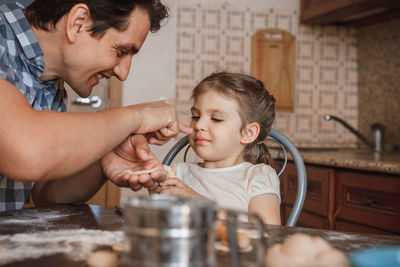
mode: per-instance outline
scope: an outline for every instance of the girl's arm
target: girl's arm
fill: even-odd
[[[280,206],[278,197],[274,194],[263,194],[252,198],[249,203],[249,211],[254,213],[258,215],[265,224],[270,224],[281,225]]]

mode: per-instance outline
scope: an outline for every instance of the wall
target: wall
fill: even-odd
[[[149,34],[139,53],[133,57],[131,69],[127,79],[123,84],[123,94],[122,105],[125,106],[145,102],[158,100],[160,97],[175,98],[175,85],[176,53],[176,42],[175,38],[176,34],[176,6],[169,1],[161,1],[167,4],[170,10],[171,16],[167,23],[158,32]]]
[[[388,151],[394,145],[400,146],[400,19],[381,23],[358,29],[358,50],[359,80],[359,119],[358,126],[360,131],[366,136],[370,137],[370,124],[380,122],[385,126],[385,139]]]

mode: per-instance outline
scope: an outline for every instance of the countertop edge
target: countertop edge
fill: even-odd
[[[400,163],[388,161],[376,159],[366,159],[362,157],[368,156],[372,153],[365,152],[365,155],[363,153],[352,154],[348,152],[344,152],[338,151],[326,153],[323,151],[312,151],[314,152],[306,151],[308,152],[299,151],[305,164],[312,164],[325,166],[330,167],[344,168],[349,169],[372,172],[376,172],[388,174],[393,175],[399,175],[400,179]],[[284,160],[284,154],[281,150],[277,149],[271,149],[271,154],[273,159],[277,159]],[[292,158],[288,152],[288,159],[291,160]],[[400,153],[399,155],[399,162],[400,162]]]

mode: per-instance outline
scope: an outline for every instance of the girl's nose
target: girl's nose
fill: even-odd
[[[204,118],[200,117],[196,122],[195,120],[195,124],[194,126],[195,130],[201,131],[204,130],[202,131],[206,130],[207,126],[206,128],[207,124],[206,126],[206,120]]]
[[[132,58],[131,56],[125,56],[121,58],[119,62],[115,67],[114,65],[113,72],[114,74],[119,80],[124,81],[126,80],[129,73],[130,68],[131,64]]]

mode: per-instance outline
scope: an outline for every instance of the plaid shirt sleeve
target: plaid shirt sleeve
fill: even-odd
[[[30,26],[19,6],[15,3],[0,5],[0,79],[5,79],[19,89],[32,107],[36,110],[52,110],[61,112],[66,111],[66,106],[67,96],[64,89],[59,87],[61,83],[57,80],[39,83],[39,79],[44,69],[44,61],[41,59],[43,54],[38,42],[32,31]],[[30,193],[33,186],[33,182],[24,182],[16,181],[6,177],[0,173],[0,211],[14,210],[22,208]]]

